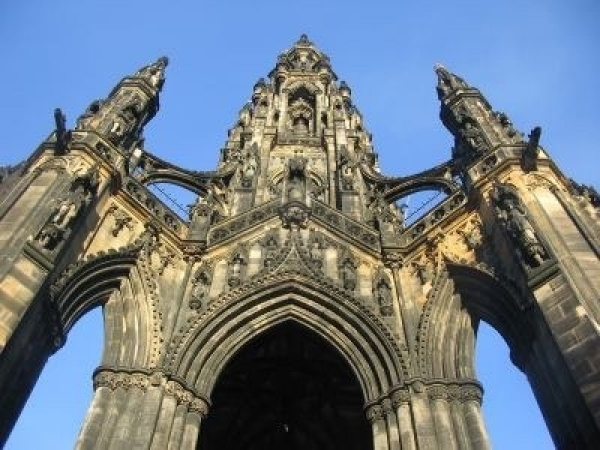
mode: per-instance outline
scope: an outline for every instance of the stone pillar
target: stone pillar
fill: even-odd
[[[415,381],[412,386],[413,391],[411,397],[411,408],[413,416],[415,433],[417,443],[419,449],[438,449],[438,442],[436,436],[436,432],[432,415],[431,408],[423,383],[419,381]]]
[[[387,428],[387,432],[389,448],[391,450],[401,450],[400,441],[397,418],[394,409],[392,405],[392,401],[388,398],[381,401],[382,410],[384,415]]]
[[[476,386],[464,386],[462,389],[462,393],[463,407],[466,426],[470,437],[472,447],[475,449],[489,450],[491,448],[483,420],[481,409],[482,393],[481,389]]]
[[[368,407],[366,415],[372,427],[374,443],[373,448],[375,450],[389,450],[388,439],[386,428],[386,421],[384,418],[383,408],[379,404],[375,404]]]
[[[166,449],[169,443],[169,437],[173,427],[177,403],[176,399],[172,396],[164,395],[161,402],[161,407],[150,449],[153,450],[162,450]]]
[[[469,434],[465,422],[463,410],[461,389],[455,385],[448,388],[448,399],[452,420],[454,430],[458,448],[462,450],[471,450],[471,443]]]
[[[278,128],[278,133],[282,134],[286,132],[287,115],[288,97],[288,89],[282,89],[280,97],[280,112]]]
[[[199,398],[194,398],[190,403],[187,414],[185,424],[181,446],[181,450],[195,450],[200,433],[200,428],[201,422],[208,412],[208,406],[207,402]]]
[[[403,390],[397,390],[392,393],[392,405],[396,412],[396,416],[398,423],[399,434],[402,450],[416,450],[416,446],[414,432],[414,427],[410,409],[410,394],[407,390],[401,389]]]
[[[448,396],[447,387],[443,385],[432,385],[427,388],[427,393],[432,405],[433,416],[438,443],[443,444],[445,450],[455,450],[457,447],[453,429],[451,416],[447,398]]]
[[[104,386],[100,386],[96,388],[92,402],[89,408],[84,422],[78,436],[75,446],[76,450],[85,450],[94,448],[102,430],[104,421],[106,416],[107,407],[112,395],[109,387]]]

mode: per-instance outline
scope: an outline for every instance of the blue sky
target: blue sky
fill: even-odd
[[[4,89],[0,111],[0,164],[15,163],[30,154],[53,129],[52,109],[61,106],[71,127],[92,100],[106,96],[118,79],[165,54],[171,58],[159,113],[146,129],[146,148],[162,157],[194,170],[211,169],[241,106],[249,98],[254,82],[273,67],[277,55],[305,32],[328,55],[339,78],[346,80],[373,136],[383,170],[389,174],[407,175],[448,159],[453,140],[439,120],[433,65],[439,61],[480,89],[495,108],[507,113],[518,129],[526,133],[537,124],[543,127],[541,143],[566,173],[582,183],[600,185],[597,150],[600,135],[598,75],[600,71],[600,5],[596,0],[466,1],[301,1],[220,2],[202,6],[193,1],[150,1],[32,0],[0,3],[0,53],[3,59],[0,80]],[[99,361],[102,328],[98,312],[79,323],[65,348],[53,358],[38,388],[50,390],[46,395],[35,393],[7,448],[67,448],[72,445],[91,392],[90,373]],[[512,367],[508,373],[494,365],[507,360],[507,350],[493,335],[478,354],[486,360],[479,372],[488,385],[484,409],[495,448],[536,449],[552,448],[522,374]],[[83,372],[72,380],[65,375],[76,368]],[[59,399],[51,400],[49,394],[59,394]]]

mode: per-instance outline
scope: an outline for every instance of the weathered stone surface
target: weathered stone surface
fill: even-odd
[[[93,306],[103,304],[106,334],[103,362],[94,375],[94,398],[76,444],[77,448],[228,448],[226,430],[234,429],[241,448],[256,448],[280,438],[291,447],[400,449],[490,448],[481,413],[483,390],[475,378],[473,355],[478,321],[489,321],[507,341],[513,360],[528,376],[558,448],[598,448],[600,444],[600,231],[595,190],[568,182],[538,144],[536,132],[526,143],[505,114],[496,112],[478,90],[445,68],[436,67],[442,121],[456,139],[452,160],[412,176],[390,177],[380,174],[371,139],[346,83],[338,82],[327,57],[304,36],[280,56],[268,79],[259,80],[231,130],[215,171],[197,172],[178,167],[141,149],[143,127],[156,114],[167,63],[165,57],[122,79],[106,99],[93,102],[72,131],[64,129],[57,113],[57,130],[25,165],[0,173],[0,239],[0,445],[4,441],[49,355],[60,348],[74,323]],[[147,188],[155,181],[173,182],[199,194],[187,217],[180,217]],[[438,189],[447,195],[409,226],[396,201],[416,191]],[[360,434],[341,437],[340,417]],[[244,406],[243,423],[233,426],[227,420]]]

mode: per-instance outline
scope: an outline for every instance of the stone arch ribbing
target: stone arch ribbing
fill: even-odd
[[[438,272],[428,296],[419,325],[418,341],[419,369],[421,376],[436,378],[474,378],[474,366],[475,333],[480,318],[487,322],[501,334],[511,349],[513,355],[517,355],[526,347],[531,336],[523,332],[528,328],[525,303],[510,287],[490,274],[478,268],[448,261]]]
[[[525,298],[517,291],[515,287],[487,272],[478,268],[468,265],[448,262],[447,269],[464,306],[469,312],[478,319],[482,319],[488,323],[504,338],[512,352],[520,352],[523,347],[528,345],[533,337],[526,330],[533,331],[529,321],[531,306],[529,299]]]
[[[213,310],[198,318],[181,338],[171,359],[169,369],[203,395],[209,396],[219,375],[229,359],[250,339],[282,322],[293,320],[319,334],[341,353],[351,366],[362,388],[366,403],[388,393],[391,388],[402,383],[407,367],[391,340],[373,320],[356,306],[333,292],[321,288],[300,277],[285,280],[275,279],[239,296],[232,296]]]
[[[159,334],[158,311],[153,282],[140,247],[125,250],[99,254],[90,258],[81,264],[66,270],[52,286],[51,303],[64,337],[68,333],[77,320],[94,307],[104,304],[105,330],[105,346],[103,364],[128,367],[151,367],[155,365],[159,355]]]

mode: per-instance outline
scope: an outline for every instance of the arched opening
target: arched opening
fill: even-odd
[[[65,346],[48,360],[35,386],[6,443],[6,449],[47,448],[72,448],[93,395],[91,375],[100,362],[103,342],[102,308],[97,307],[83,316],[70,331]]]
[[[477,377],[484,387],[485,394],[482,406],[484,417],[490,440],[493,448],[552,449],[554,446],[547,427],[525,375],[512,364],[509,357],[509,349],[502,337],[488,324],[482,321],[478,325],[475,360]]]
[[[372,449],[371,431],[363,409],[365,403],[359,383],[346,360],[322,337],[299,324],[289,320],[271,328],[242,347],[225,366],[212,393],[212,407],[206,420],[202,425],[199,447],[203,450],[224,450],[317,449],[322,450],[343,448],[348,449]]]

